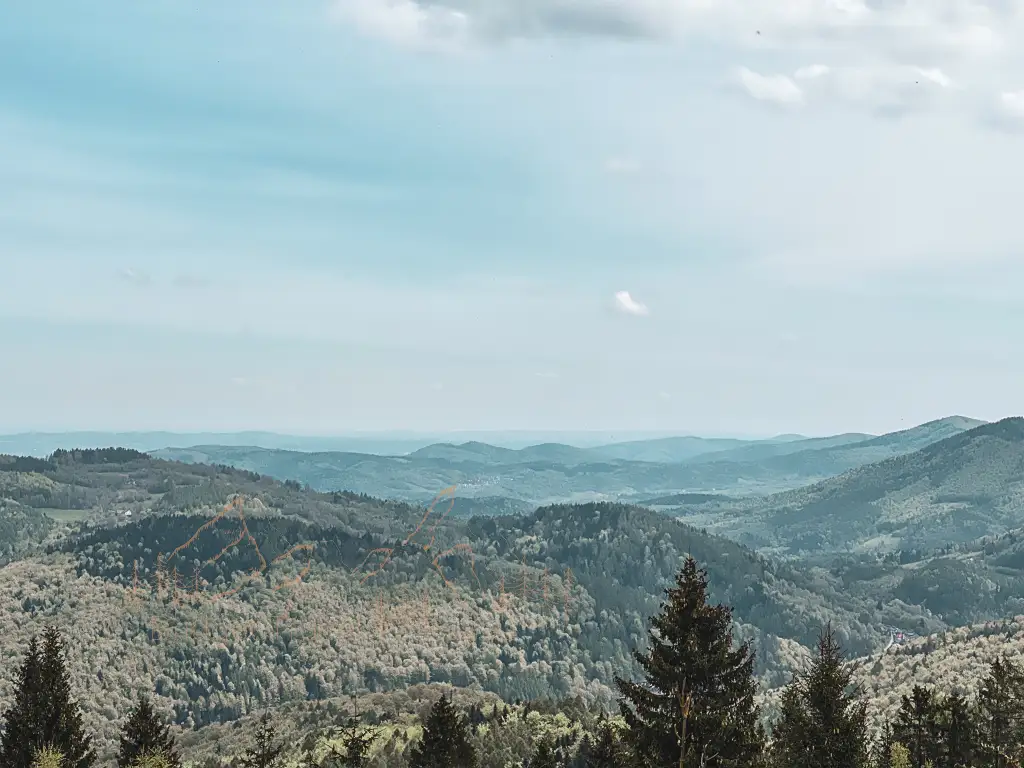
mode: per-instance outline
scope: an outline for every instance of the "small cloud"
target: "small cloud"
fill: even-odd
[[[658,393],[659,398],[667,401],[671,399],[671,397],[670,393],[663,391],[662,391]]]
[[[331,8],[333,17],[353,25],[363,34],[411,49],[446,50],[462,47],[470,35],[470,17],[461,10],[447,7],[442,3],[434,4],[412,0],[335,0]]]
[[[649,314],[649,310],[647,306],[638,302],[632,297],[628,291],[618,291],[615,295],[615,305],[618,310],[627,314],[639,316],[645,316]]]
[[[925,80],[945,88],[950,88],[953,84],[949,77],[944,74],[941,70],[933,68],[926,69],[920,68],[914,68],[922,80]]]
[[[618,175],[624,175],[633,174],[639,171],[640,167],[636,161],[630,158],[624,157],[614,157],[608,159],[605,164],[605,169],[607,173]]]
[[[1013,92],[1005,92],[1000,95],[998,105],[1001,112],[1005,117],[1015,120],[1024,122],[1024,90]]]
[[[443,383],[441,382],[434,382],[432,385],[432,389],[436,391],[440,391],[443,390]]]
[[[536,372],[534,375],[535,377],[547,379],[555,379],[559,378],[559,374],[552,372]]]
[[[763,75],[741,66],[737,71],[736,76],[737,83],[749,96],[759,101],[784,107],[792,107],[801,105],[804,100],[803,92],[795,82],[787,76],[778,74],[774,75]]]
[[[832,69],[817,64],[797,71],[793,76],[804,83],[809,101],[825,100],[840,103],[885,117],[897,117],[933,106],[943,95],[956,89],[954,82],[940,69],[904,66],[843,67]]]
[[[243,377],[234,377],[231,379],[231,383],[236,386],[243,387],[247,387],[251,382],[249,378]]]

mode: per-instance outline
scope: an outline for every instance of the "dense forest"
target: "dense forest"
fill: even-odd
[[[0,709],[13,712],[23,698],[25,651],[35,636],[56,649],[55,626],[67,643],[61,653],[83,733],[89,733],[96,766],[116,760],[124,725],[146,702],[192,765],[246,765],[247,749],[280,750],[282,766],[346,764],[419,765],[431,758],[430,718],[467,728],[463,750],[484,766],[585,765],[590,747],[623,761],[678,765],[680,743],[688,765],[778,764],[783,719],[795,717],[791,692],[821,664],[825,648],[850,654],[844,668],[865,709],[852,754],[875,754],[886,740],[912,748],[905,733],[890,737],[884,729],[929,689],[937,724],[950,717],[947,696],[958,691],[977,731],[986,716],[982,704],[992,674],[1015,676],[1024,643],[1024,624],[1003,618],[1022,612],[1021,532],[1013,531],[943,548],[839,555],[810,562],[778,560],[654,510],[624,503],[547,505],[528,513],[468,516],[449,488],[426,507],[344,491],[320,492],[244,470],[158,460],[130,450],[57,452],[48,459],[0,458],[0,656],[7,660],[8,675],[0,677]],[[735,660],[728,687],[713,692],[722,717],[743,717],[743,754],[728,758],[717,747],[691,753],[674,729],[659,736],[652,719],[667,717],[680,729],[678,696],[651,709],[652,674],[669,674],[658,658],[665,634],[650,630],[670,609],[663,590],[682,576],[709,606],[730,606],[698,633],[714,658]],[[62,746],[34,741],[22,761],[55,760]],[[686,737],[701,740],[715,717],[692,715]],[[700,697],[689,679],[681,703],[697,714]],[[350,747],[373,762],[351,762]],[[929,743],[945,743],[933,723]],[[63,751],[64,765],[86,758]],[[134,755],[157,766],[161,756]],[[953,764],[932,755],[933,768]],[[670,651],[672,669],[684,662]]]
[[[279,714],[269,708],[233,747],[234,754],[209,755],[201,759],[182,754],[165,716],[152,705],[151,691],[136,690],[136,702],[122,723],[116,760],[117,768],[179,768],[183,766],[257,768],[368,766],[379,768],[611,768],[615,766],[721,768],[1000,768],[1017,765],[1024,756],[1024,669],[1004,657],[993,660],[973,697],[952,686],[915,686],[877,738],[868,733],[867,707],[830,624],[822,628],[809,669],[793,676],[782,691],[779,714],[766,729],[758,701],[752,644],[734,640],[731,609],[709,601],[707,572],[688,557],[647,630],[649,651],[634,654],[642,673],[636,681],[617,678],[617,712],[605,712],[574,700],[458,705],[452,690],[430,698],[413,717],[392,711],[343,709],[317,702],[288,737],[279,736]],[[64,638],[56,627],[47,626],[41,639],[33,636],[19,666],[13,700],[1,716],[0,759],[6,768],[91,768],[99,762],[71,684]]]

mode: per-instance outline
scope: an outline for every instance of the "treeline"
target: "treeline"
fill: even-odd
[[[53,470],[57,466],[72,464],[94,465],[101,464],[117,464],[150,459],[150,455],[136,450],[117,447],[99,449],[56,449],[48,458],[42,458],[27,456],[0,455],[0,471],[17,472],[37,472],[41,473]]]
[[[122,464],[134,461],[148,460],[152,457],[146,453],[131,449],[119,447],[111,447],[98,449],[57,449],[50,455],[49,460],[52,464],[58,465],[69,464]]]
[[[707,573],[688,557],[649,628],[647,650],[635,654],[642,673],[636,680],[617,679],[620,712],[616,719],[576,712],[564,722],[586,723],[585,729],[523,737],[522,718],[504,705],[462,711],[443,695],[421,717],[421,726],[403,734],[378,723],[350,718],[339,727],[309,733],[296,744],[278,738],[275,718],[267,711],[242,753],[222,760],[211,758],[203,765],[245,768],[284,768],[285,761],[299,759],[302,768],[373,766],[380,768],[857,768],[1012,768],[1024,759],[1024,670],[1004,659],[995,660],[975,697],[916,686],[878,739],[868,737],[866,700],[851,684],[852,671],[830,625],[822,630],[810,670],[793,678],[783,692],[779,717],[766,729],[759,707],[752,646],[732,639],[732,609],[709,601]],[[40,644],[34,637],[18,672],[13,702],[4,714],[0,746],[0,764],[7,768],[91,768],[99,763],[71,691],[63,641],[55,627],[47,627]],[[178,768],[183,764],[169,730],[144,692],[123,725],[117,758],[118,768]]]

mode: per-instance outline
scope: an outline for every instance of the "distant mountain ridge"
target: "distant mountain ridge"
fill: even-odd
[[[457,484],[459,496],[505,497],[538,505],[570,501],[635,500],[679,494],[705,494],[746,496],[771,493],[796,488],[839,474],[857,466],[915,450],[959,430],[971,422],[956,416],[887,435],[857,441],[851,436],[801,439],[782,443],[789,452],[746,461],[730,460],[730,451],[759,447],[750,443],[709,454],[698,454],[685,461],[638,461],[609,457],[609,446],[586,449],[552,442],[514,450],[478,442],[428,445],[406,456],[384,456],[347,452],[295,452],[249,447],[204,445],[155,451],[157,457],[188,462],[222,464],[308,484],[319,490],[348,490],[377,496],[417,501],[429,500],[441,489]],[[625,453],[666,456],[666,449],[678,456],[695,445],[722,447],[716,439],[680,438],[628,444]]]

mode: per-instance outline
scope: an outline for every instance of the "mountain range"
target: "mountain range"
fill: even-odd
[[[399,457],[347,452],[300,452],[258,447],[203,445],[154,451],[153,455],[170,460],[226,465],[297,481],[318,490],[345,489],[377,496],[420,502],[455,484],[461,497],[509,498],[534,504],[597,500],[633,501],[647,497],[693,492],[748,496],[798,488],[872,462],[908,453],[984,423],[957,415],[881,436],[852,434],[821,438],[785,437],[756,442],[688,437],[676,437],[582,448],[552,442],[513,450],[479,442],[433,444]]]

